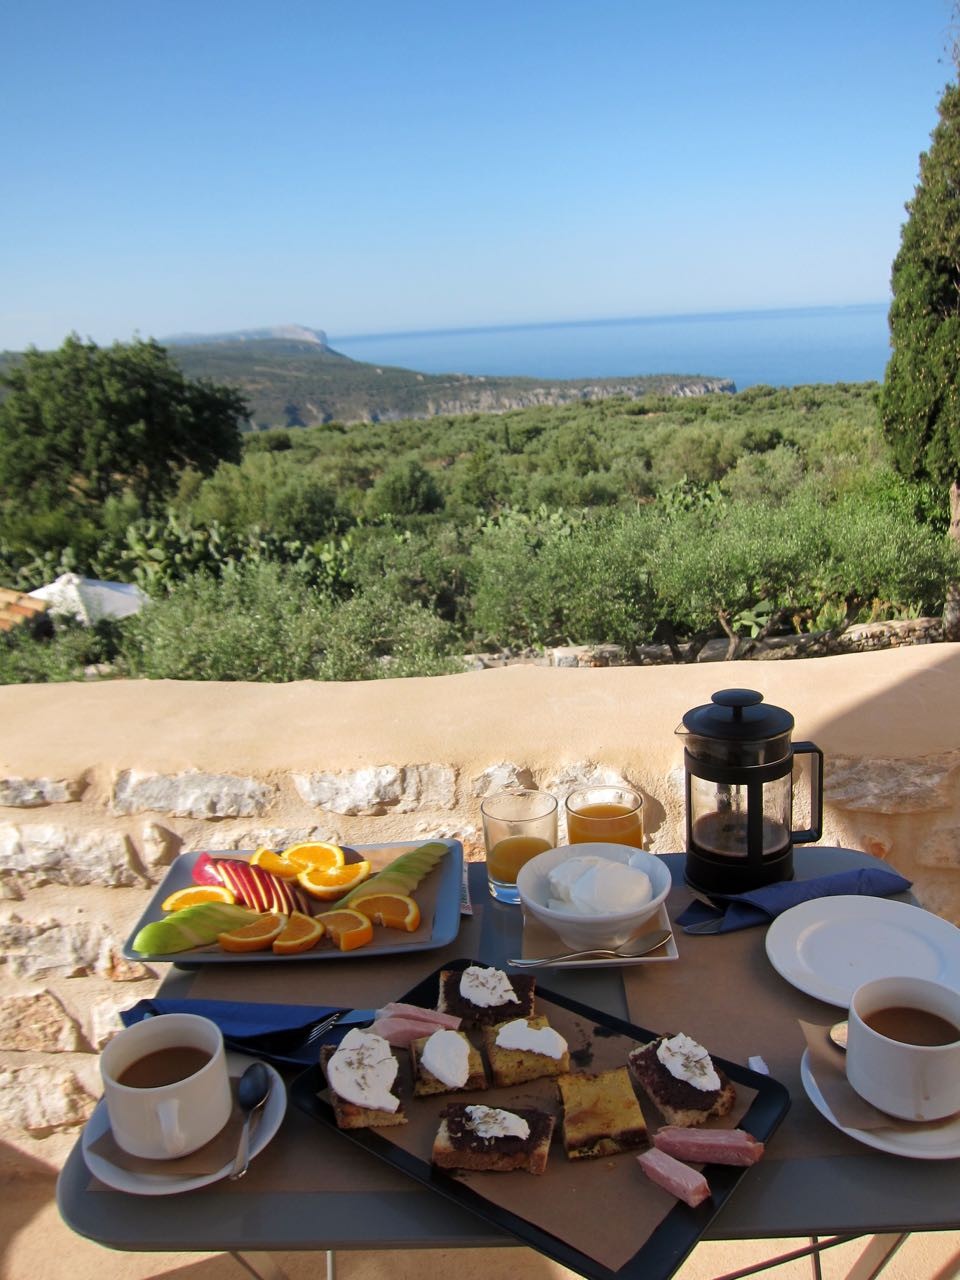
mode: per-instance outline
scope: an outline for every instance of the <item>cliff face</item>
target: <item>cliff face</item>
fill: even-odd
[[[541,406],[558,406],[587,401],[598,401],[612,398],[641,399],[652,394],[649,380],[635,381],[612,379],[586,383],[565,381],[540,384],[521,390],[500,389],[495,381],[477,378],[470,381],[458,395],[449,398],[427,399],[424,412],[402,416],[423,417],[466,414],[474,412],[495,413]],[[659,388],[657,394],[685,397],[722,393],[735,395],[736,387],[732,380],[715,378],[676,379]],[[402,415],[387,412],[377,415],[381,420]]]
[[[653,395],[696,396],[737,391],[730,379],[692,374],[670,374],[592,379],[548,380],[526,377],[468,375],[461,373],[428,374],[409,369],[354,361],[326,345],[323,332],[290,326],[284,331],[254,331],[197,341],[178,340],[170,345],[171,354],[188,376],[236,386],[249,401],[252,422],[257,428],[309,426],[332,421],[347,423],[417,419],[475,413],[499,413],[541,406],[559,406],[618,397],[634,400]]]

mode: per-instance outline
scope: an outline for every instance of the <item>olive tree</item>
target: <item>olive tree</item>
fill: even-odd
[[[185,377],[162,346],[151,340],[101,348],[72,334],[56,352],[29,351],[0,380],[6,393],[0,403],[0,499],[15,501],[18,509],[39,512],[57,507],[98,508],[110,497],[130,495],[144,511],[173,492],[180,474],[187,466],[207,475],[223,460],[240,461],[240,427],[247,414],[246,402],[235,389]]]

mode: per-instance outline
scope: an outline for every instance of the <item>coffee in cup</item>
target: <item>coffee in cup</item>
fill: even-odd
[[[212,1020],[192,1014],[173,1013],[145,1019],[118,1033],[104,1048],[100,1063],[106,1105],[114,1140],[126,1153],[148,1159],[168,1159],[187,1154],[205,1145],[227,1124],[233,1105],[222,1032]]]
[[[853,994],[849,1014],[846,1068],[848,1082],[861,1097],[889,1115],[911,1121],[940,1120],[960,1111],[960,992],[931,980],[919,978],[880,978],[864,984]]]

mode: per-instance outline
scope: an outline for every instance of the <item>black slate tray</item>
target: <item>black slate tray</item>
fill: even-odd
[[[592,1280],[666,1280],[671,1277],[750,1169],[715,1165],[704,1166],[703,1172],[712,1190],[712,1198],[694,1210],[679,1201],[626,1264],[615,1271],[519,1215],[491,1202],[474,1188],[391,1142],[391,1128],[338,1130],[345,1137],[401,1171],[573,1271]],[[765,1142],[781,1123],[790,1105],[789,1093],[783,1085],[768,1076],[716,1056],[714,1060],[732,1080],[756,1091],[756,1097],[738,1126]],[[552,1003],[593,1022],[597,1028],[645,1043],[661,1033],[644,1029],[538,986],[537,1001]],[[318,1094],[327,1087],[321,1067],[315,1065],[294,1079],[289,1089],[290,1100],[301,1110],[336,1129],[333,1107]],[[425,1008],[437,1008],[440,968],[400,999]],[[479,961],[460,958],[442,968],[460,970]],[[564,1158],[553,1151],[551,1159]]]

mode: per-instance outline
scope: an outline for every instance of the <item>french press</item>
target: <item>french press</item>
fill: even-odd
[[[763,702],[762,693],[745,689],[726,689],[713,694],[711,703],[687,711],[677,732],[685,737],[686,880],[704,892],[737,893],[793,877],[793,844],[811,842],[821,837],[823,753],[813,742],[790,743],[795,718],[786,710]],[[793,792],[792,779],[794,757],[810,753],[811,829],[792,831]]]

